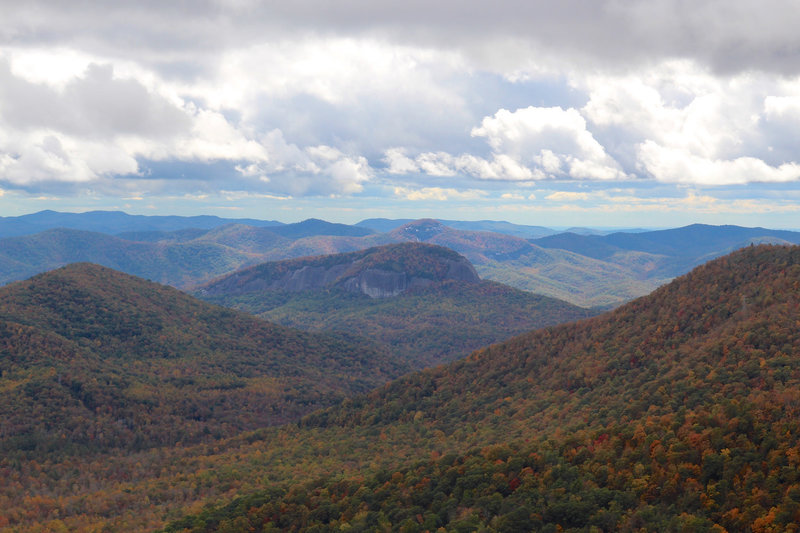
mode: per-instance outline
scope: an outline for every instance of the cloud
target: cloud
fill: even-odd
[[[395,187],[394,192],[395,196],[408,200],[418,201],[423,200],[448,201],[449,200],[472,200],[484,197],[489,193],[479,190],[472,190],[460,191],[455,189],[449,188],[428,187],[419,189],[411,189],[403,187]]]
[[[641,164],[646,171],[660,181],[706,185],[743,184],[753,182],[788,182],[800,179],[800,165],[793,162],[774,167],[757,158],[741,157],[731,160],[712,160],[695,155],[679,148],[663,147],[652,141],[646,141],[639,146],[639,157]]]
[[[6,11],[0,33],[0,185],[36,193],[88,189],[152,195],[240,190],[280,197],[362,195],[372,181],[403,197],[454,198],[485,187],[522,186],[545,181],[582,181],[591,187],[622,180],[637,186],[655,181],[707,186],[798,181],[797,139],[800,134],[800,64],[800,13],[793,0],[701,0],[688,7],[680,0],[581,0],[483,3],[475,1],[382,3],[346,0],[332,4],[315,0],[292,2],[106,3],[89,8],[50,0],[32,0]]]
[[[387,172],[390,174],[396,174],[405,175],[419,172],[421,167],[412,159],[407,156],[405,148],[390,148],[385,151],[383,161],[388,165]]]
[[[632,173],[662,181],[714,186],[718,185],[793,181],[799,179],[796,147],[786,140],[800,132],[800,85],[795,81],[775,80],[761,73],[748,73],[727,77],[718,77],[695,64],[683,61],[670,61],[632,75],[618,76],[590,76],[585,81],[591,98],[582,110],[601,142],[613,147],[612,154]]]
[[[242,176],[257,179],[268,184],[271,191],[297,195],[317,194],[326,195],[351,194],[362,191],[364,183],[370,180],[373,172],[365,158],[348,156],[335,148],[323,145],[301,148],[296,145],[287,143],[279,130],[275,130],[262,137],[260,146],[263,151],[252,158],[253,162],[245,166],[239,165],[235,168]]]
[[[500,198],[506,200],[524,200],[525,198],[524,196],[516,193],[505,193],[501,194]]]
[[[545,199],[552,201],[564,202],[579,201],[584,201],[589,199],[590,195],[584,192],[556,191],[546,196]]]
[[[2,119],[5,126],[20,130],[51,129],[67,134],[96,138],[101,138],[113,135],[145,135],[153,137],[166,137],[188,130],[191,120],[183,111],[159,95],[150,92],[135,80],[114,78],[112,66],[91,64],[82,77],[71,80],[60,90],[41,84],[31,83],[13,75],[7,63],[0,62],[0,101],[2,105]]]
[[[259,134],[231,121],[220,112],[164,96],[147,88],[136,80],[117,78],[109,65],[90,64],[84,73],[56,87],[46,82],[35,83],[15,76],[7,63],[0,61],[0,181],[26,189],[58,184],[62,188],[74,184],[103,183],[104,188],[128,188],[118,178],[140,176],[142,161],[179,161],[194,163],[230,162],[241,178],[254,178],[249,187],[262,188],[269,187],[273,192],[295,194],[350,194],[359,192],[373,174],[364,156],[350,156],[333,147],[322,145],[302,147],[286,142],[280,129]],[[157,186],[157,180],[150,180],[150,187]]]
[[[603,180],[624,179],[626,175],[587,129],[586,121],[576,109],[540,108],[530,106],[513,112],[502,109],[490,117],[485,117],[479,126],[472,129],[471,133],[473,137],[485,139],[491,150],[491,159],[468,154],[454,156],[445,152],[423,153],[412,160],[401,147],[385,151],[384,159],[389,165],[389,173],[417,171],[434,176],[454,176],[458,173],[464,173],[479,179],[513,181],[528,181],[552,178]]]
[[[619,179],[625,176],[587,129],[586,121],[576,109],[540,108],[531,106],[512,112],[502,109],[493,116],[484,118],[480,126],[472,130],[472,136],[486,138],[496,158],[504,156],[515,162],[540,169],[549,177],[569,177],[579,179]]]
[[[456,49],[483,68],[510,70],[530,62],[530,57],[544,57],[591,66],[631,67],[666,58],[682,57],[711,65],[716,71],[735,72],[767,70],[789,74],[800,73],[800,60],[791,51],[800,48],[796,27],[800,26],[800,11],[793,0],[699,0],[688,8],[682,0],[565,0],[555,3],[545,0],[492,2],[443,0],[434,4],[417,0],[400,3],[345,0],[333,4],[319,0],[277,3],[273,2],[125,3],[107,2],[84,9],[54,0],[31,0],[5,13],[0,43],[70,42],[76,48],[126,57],[138,56],[138,60],[164,72],[195,72],[194,68],[177,68],[195,62],[198,55],[215,56],[226,50],[247,47],[262,42],[265,34],[276,40],[296,35],[353,36],[364,38],[379,36],[401,44]]]

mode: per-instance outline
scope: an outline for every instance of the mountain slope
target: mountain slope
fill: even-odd
[[[242,294],[267,289],[296,292],[319,288],[340,288],[352,292],[359,292],[372,297],[383,297],[394,296],[411,289],[450,279],[476,283],[479,279],[471,264],[454,251],[441,247],[421,244],[403,243],[377,247],[355,252],[306,258],[262,264],[239,271],[204,285],[197,293],[209,296]]]
[[[533,332],[477,352],[465,360],[405,377],[370,394],[306,418],[298,440],[346,437],[347,449],[360,452],[340,452],[343,462],[361,456],[365,466],[382,451],[393,455],[370,474],[317,480],[302,478],[175,524],[170,530],[206,531],[224,523],[260,531],[273,527],[429,530],[554,531],[790,531],[800,514],[800,408],[795,396],[800,383],[800,247],[752,247],[712,262],[654,292],[601,317]],[[302,451],[293,460],[304,461]]]
[[[285,261],[255,266],[224,277],[200,288],[195,294],[209,301],[243,310],[277,323],[313,331],[354,331],[383,343],[401,360],[410,362],[416,369],[461,357],[473,350],[534,328],[584,318],[591,315],[590,311],[547,297],[532,294],[493,282],[480,281],[469,263],[461,256],[446,248],[422,243],[403,243],[370,249],[360,252]]]
[[[0,446],[10,457],[14,452],[99,451],[112,447],[135,450],[233,435],[243,430],[286,422],[318,406],[329,404],[355,392],[367,390],[406,370],[370,343],[350,336],[309,334],[265,322],[237,312],[206,304],[181,292],[92,264],[75,264],[0,289],[0,390],[5,391],[1,412]]]

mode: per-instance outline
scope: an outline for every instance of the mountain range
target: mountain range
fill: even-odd
[[[612,531],[789,531],[800,513],[800,408],[795,395],[800,382],[798,314],[800,291],[800,246],[752,246],[705,264],[648,295],[592,319],[536,330],[479,350],[465,359],[412,374],[302,418],[300,422],[182,446],[145,447],[127,456],[115,450],[65,458],[47,452],[0,454],[0,468],[8,481],[0,490],[4,524],[23,530],[153,530],[172,520],[167,531],[263,531],[271,529],[363,530]],[[57,278],[36,297],[80,304],[46,304],[42,313],[35,297],[23,297],[27,284],[13,284],[21,293],[2,302],[23,302],[24,310],[3,310],[11,335],[22,335],[22,326],[39,329],[50,339],[65,338],[85,349],[104,344],[104,323],[114,324],[113,331],[138,331],[136,324],[158,323],[150,313],[140,312],[115,296],[94,307],[94,297],[57,291],[67,283]],[[59,387],[55,361],[24,369],[3,368],[3,391],[42,400]],[[96,431],[125,424],[98,404],[84,412],[87,425]],[[115,350],[128,340],[111,337],[103,361],[132,350],[131,360],[143,359],[150,348]],[[73,322],[125,303],[120,323],[96,319],[76,328]],[[94,266],[85,286],[104,287],[107,279],[129,278]],[[41,428],[58,427],[62,411],[37,411]],[[90,382],[99,391],[127,391],[110,378]],[[52,375],[46,386],[27,392],[25,379]],[[226,343],[247,335],[225,322]],[[173,291],[161,287],[152,300],[154,305]],[[53,348],[52,361],[76,357]],[[14,353],[2,360],[16,362],[32,355]],[[176,313],[175,329],[192,315]],[[150,284],[133,291],[128,298],[140,298]],[[158,398],[158,390],[148,389],[145,399]],[[31,314],[42,317],[26,324],[22,319]],[[17,339],[6,346],[30,346]],[[48,281],[50,273],[29,282]],[[200,325],[185,329],[188,338]]]
[[[769,243],[800,243],[799,232],[730,226],[693,225],[670,230],[618,232],[598,235],[582,230],[529,238],[525,235],[542,235],[545,229],[488,221],[471,222],[422,220],[408,222],[374,218],[351,226],[312,219],[293,224],[259,221],[260,225],[224,224],[231,221],[212,217],[134,217],[120,213],[72,214],[45,212],[24,218],[25,224],[51,228],[41,233],[0,239],[0,283],[17,280],[73,262],[88,261],[180,288],[188,288],[249,265],[292,258],[354,251],[397,242],[418,241],[447,246],[468,258],[482,278],[501,282],[516,288],[561,299],[580,306],[610,308],[645,294],[705,261],[750,244]],[[0,219],[0,236],[4,224],[19,225],[24,217]],[[62,224],[102,230],[52,228],[49,224]],[[494,231],[480,231],[473,228],[490,228]],[[201,226],[217,224],[213,229]]]

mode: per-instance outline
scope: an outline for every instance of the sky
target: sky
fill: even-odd
[[[136,214],[200,214],[295,221],[313,217],[349,223],[372,217],[498,220],[545,226],[674,227],[696,222],[800,229],[800,3],[795,0],[599,0],[458,1],[304,0],[285,1],[203,0],[137,2],[0,0],[4,13],[0,25],[0,217],[51,209],[60,211],[121,210]]]

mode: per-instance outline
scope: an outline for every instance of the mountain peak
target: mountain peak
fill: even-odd
[[[412,241],[423,242],[427,241],[446,230],[446,226],[437,220],[431,219],[420,219],[401,226],[391,233],[395,235]]]
[[[405,242],[371,248],[362,251],[265,263],[236,272],[205,285],[198,291],[205,296],[240,294],[265,290],[273,290],[295,292],[323,288],[339,287],[351,292],[360,292],[371,297],[384,297],[395,296],[412,288],[421,287],[451,279],[469,282],[479,282],[479,277],[467,259],[450,249],[430,244]]]

